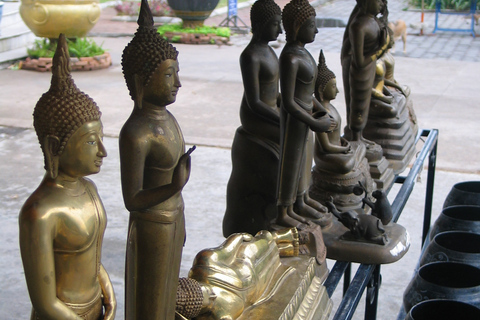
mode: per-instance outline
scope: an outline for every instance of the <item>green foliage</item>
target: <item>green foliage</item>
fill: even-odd
[[[194,28],[183,28],[181,23],[178,24],[165,24],[161,26],[157,29],[158,33],[162,36],[164,36],[166,32],[174,32],[187,33],[202,34],[206,35],[209,34],[214,34],[218,36],[223,37],[230,38],[230,29],[225,27],[221,27],[205,26]],[[172,37],[172,43],[180,40],[179,36]]]
[[[69,50],[69,55],[72,57],[91,57],[101,55],[106,51],[102,47],[102,45],[97,45],[92,39],[84,38],[79,38],[75,40],[71,40],[67,39]],[[38,58],[42,57],[51,58],[53,57],[56,49],[57,43],[56,41],[51,41],[46,38],[39,40],[35,40],[33,48],[27,49],[27,53],[30,57],[34,58]]]
[[[458,11],[469,11],[471,3],[471,1],[469,0],[441,0],[442,5],[441,6],[442,9],[450,9]],[[424,0],[424,8],[427,9],[435,9],[435,5],[437,0]],[[414,7],[421,8],[422,0],[410,0],[410,4],[414,6]],[[477,10],[479,10],[480,8],[480,1],[478,2],[477,3]]]

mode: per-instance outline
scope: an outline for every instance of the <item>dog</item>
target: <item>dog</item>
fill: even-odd
[[[407,28],[406,24],[404,20],[396,20],[398,21],[388,23],[388,27],[393,31],[393,37],[395,42],[400,38],[402,39],[403,43],[403,52],[406,53],[407,33]],[[392,52],[394,52],[394,48],[392,48]]]

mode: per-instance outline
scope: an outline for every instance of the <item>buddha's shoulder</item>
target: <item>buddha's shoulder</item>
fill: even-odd
[[[148,135],[152,131],[147,120],[143,117],[135,116],[131,116],[125,123],[122,128],[120,132],[119,139],[134,139]]]
[[[48,184],[41,184],[27,199],[21,209],[19,217],[20,221],[25,220],[33,222],[35,221],[48,219],[55,216],[58,208],[66,206],[65,200],[62,196],[62,191]]]

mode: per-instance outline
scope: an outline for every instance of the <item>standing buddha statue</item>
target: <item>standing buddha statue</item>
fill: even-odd
[[[277,194],[277,224],[304,228],[309,221],[294,208],[300,194],[307,190],[310,177],[313,148],[313,142],[310,129],[316,132],[324,132],[332,130],[336,124],[327,114],[318,101],[313,98],[315,81],[317,74],[316,62],[305,48],[305,44],[313,42],[318,32],[315,21],[315,9],[305,0],[292,0],[283,10],[282,19],[286,34],[286,44],[280,56],[280,84],[282,95],[282,104],[280,114],[280,161]]]
[[[119,138],[122,190],[126,208],[130,211],[126,255],[125,286],[125,316],[127,320],[174,319],[176,291],[185,235],[184,204],[181,191],[189,179],[190,171],[190,152],[185,153],[185,145],[182,133],[176,120],[166,107],[174,102],[181,84],[179,78],[178,51],[158,34],[153,25],[153,18],[147,2],[143,0],[138,21],[138,29],[130,43],[123,49],[122,64],[126,83],[134,103],[133,111],[122,128]]]

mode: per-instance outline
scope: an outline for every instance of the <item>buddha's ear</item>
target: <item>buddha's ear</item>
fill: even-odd
[[[59,157],[58,153],[60,146],[60,141],[58,137],[51,135],[47,135],[44,139],[44,146],[45,164],[45,168],[50,178],[55,179],[58,175]]]
[[[135,106],[140,109],[142,108],[143,94],[144,85],[141,76],[137,74],[134,74],[134,78],[135,92],[136,96],[134,100]]]

